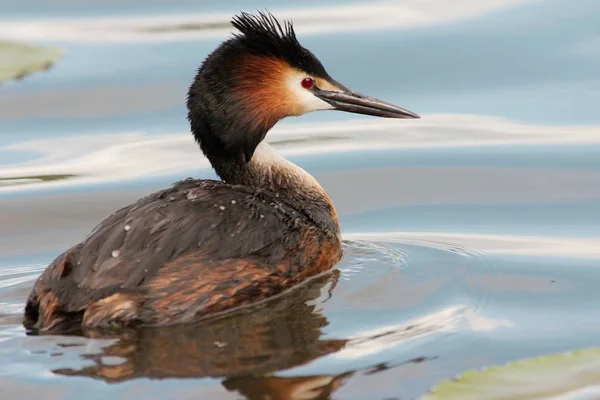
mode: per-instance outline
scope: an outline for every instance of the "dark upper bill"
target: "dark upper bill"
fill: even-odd
[[[347,89],[341,92],[323,90],[316,88],[313,92],[315,96],[330,104],[337,110],[368,115],[389,118],[420,118],[418,115],[410,111],[378,99],[361,94]]]

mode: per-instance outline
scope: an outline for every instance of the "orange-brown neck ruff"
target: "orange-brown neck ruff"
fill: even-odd
[[[248,115],[250,121],[262,129],[269,130],[279,120],[289,115],[292,108],[292,103],[285,90],[284,78],[291,68],[285,61],[274,58],[246,55],[239,60],[237,81],[234,89],[241,105]]]
[[[238,58],[236,83],[234,89],[238,100],[252,122],[256,123],[257,127],[267,130],[274,126],[277,121],[288,116],[298,116],[310,111],[331,108],[328,104],[318,99],[305,89],[301,87],[301,81],[307,74],[291,66],[287,61],[273,57],[250,55],[245,55]]]

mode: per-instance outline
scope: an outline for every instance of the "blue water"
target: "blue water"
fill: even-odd
[[[600,3],[593,1],[525,0],[494,8],[487,2],[478,15],[467,15],[473,6],[453,2],[455,17],[407,26],[301,34],[299,40],[320,57],[330,74],[347,86],[416,111],[423,119],[380,125],[376,119],[326,111],[283,121],[266,138],[281,153],[313,174],[330,194],[338,211],[345,240],[345,256],[334,272],[262,307],[207,323],[168,330],[142,331],[120,338],[28,337],[20,323],[22,308],[34,280],[54,257],[83,238],[99,221],[122,206],[187,176],[215,178],[188,132],[184,95],[198,65],[225,36],[168,39],[148,31],[141,41],[124,34],[120,41],[80,40],[77,35],[59,38],[56,30],[32,40],[64,49],[66,55],[52,69],[0,87],[0,179],[45,175],[74,175],[64,179],[0,187],[0,398],[66,398],[131,399],[293,399],[416,399],[442,380],[471,369],[552,353],[597,346],[600,325],[593,316],[600,305],[600,154]],[[33,0],[21,3],[0,0],[0,24],[62,19],[65,26],[84,18],[125,17],[134,24],[140,18],[196,13],[205,16],[269,7],[271,11],[299,9],[318,17],[323,7],[335,7],[341,15],[362,1],[287,2],[131,1],[94,1],[84,2]],[[407,2],[426,18],[435,15],[442,2]],[[409,14],[391,1],[387,19]]]

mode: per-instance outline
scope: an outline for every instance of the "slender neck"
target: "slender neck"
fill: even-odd
[[[242,165],[231,160],[215,159],[210,160],[216,172],[225,183],[243,185],[258,188],[271,192],[298,212],[302,213],[308,217],[318,226],[339,236],[340,228],[336,212],[331,200],[322,187],[308,172],[279,155],[267,144],[263,142],[258,145],[250,162]]]

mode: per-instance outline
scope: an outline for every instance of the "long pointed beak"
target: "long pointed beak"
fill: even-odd
[[[358,93],[343,87],[342,91],[329,91],[316,88],[313,92],[315,96],[332,105],[336,110],[387,118],[403,118],[420,119],[419,115],[413,112],[384,101]]]

